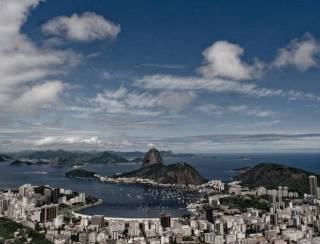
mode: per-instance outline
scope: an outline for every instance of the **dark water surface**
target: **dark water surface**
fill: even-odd
[[[32,166],[9,166],[8,163],[0,163],[0,188],[16,188],[22,184],[29,183],[36,185],[44,185],[44,184],[71,189],[76,191],[83,192],[104,199],[104,204],[82,211],[87,214],[103,214],[107,216],[120,217],[158,217],[160,213],[164,211],[173,213],[172,215],[179,216],[186,213],[185,207],[188,202],[192,202],[200,196],[193,194],[165,189],[153,188],[137,185],[117,185],[101,183],[96,181],[84,181],[66,178],[64,174],[72,168],[68,167]],[[167,164],[174,163],[178,161],[185,161],[193,165],[202,175],[208,179],[216,179],[229,180],[232,176],[232,169],[247,166],[252,166],[258,163],[265,162],[272,162],[284,164],[300,168],[316,173],[320,173],[320,153],[318,154],[226,154],[204,155],[197,155],[190,157],[179,158],[175,157],[165,158]],[[127,164],[108,165],[102,164],[88,165],[87,169],[94,171],[102,175],[111,175],[122,172],[130,171],[139,168],[140,164]]]

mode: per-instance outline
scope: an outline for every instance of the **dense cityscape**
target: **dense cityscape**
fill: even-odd
[[[19,189],[10,189],[0,192],[0,209],[1,221],[9,219],[22,225],[11,233],[10,239],[1,242],[10,243],[25,237],[26,243],[34,243],[32,237],[21,235],[22,226],[36,231],[44,236],[46,240],[56,244],[68,243],[140,243],[160,244],[171,243],[205,243],[228,244],[237,243],[241,244],[268,243],[278,244],[295,243],[303,244],[312,243],[320,243],[320,218],[320,189],[317,185],[317,176],[309,176],[309,184],[310,192],[300,195],[296,192],[292,192],[285,186],[280,186],[276,189],[268,189],[261,187],[250,189],[241,186],[241,182],[233,181],[225,184],[219,180],[211,181],[212,191],[199,201],[188,206],[191,215],[175,218],[171,217],[170,213],[164,213],[158,218],[143,218],[139,219],[111,218],[101,215],[88,216],[76,212],[81,208],[94,205],[98,200],[83,193],[76,193],[69,189],[55,188],[48,186],[33,186],[29,184],[22,185]],[[241,205],[241,201],[249,199],[253,200],[245,202],[245,206]],[[0,227],[0,235],[5,230]],[[229,200],[233,200],[231,205]]]
[[[0,0],[0,244],[296,244],[320,244],[320,0],[256,0],[250,1],[222,0]]]

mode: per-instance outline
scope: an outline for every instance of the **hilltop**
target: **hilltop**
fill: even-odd
[[[151,148],[145,155],[143,160],[142,163],[143,167],[146,167],[158,164],[163,164],[163,161],[159,151],[157,149],[153,148]]]
[[[314,175],[318,177],[318,181],[320,180],[320,176],[304,170],[284,165],[277,164],[271,163],[261,163],[251,168],[241,171],[235,176],[234,175],[234,180],[238,180],[242,182],[242,185],[247,187],[254,188],[259,186],[263,186],[269,189],[276,188],[279,186],[286,186],[292,191],[296,191],[300,193],[309,193],[309,183],[308,178],[310,175]]]
[[[130,178],[132,177],[149,179],[153,180],[159,183],[166,184],[193,185],[200,185],[206,182],[206,180],[190,165],[186,163],[179,162],[175,164],[168,165],[164,165],[161,158],[160,153],[157,149],[153,148],[146,153],[144,158],[142,168],[137,170],[115,176],[113,177],[125,177]]]
[[[163,184],[167,184],[190,185],[200,185],[206,182],[206,180],[190,165],[186,163],[176,163],[168,166],[160,164],[157,164],[146,167],[130,172],[126,173],[116,176],[117,177],[129,177],[127,178],[133,177],[150,179]]]
[[[29,151],[9,154],[14,161],[27,161],[33,164],[39,164],[38,161],[42,164],[48,163],[46,164],[52,163],[62,165],[75,165],[89,163],[124,163],[129,162],[129,160],[121,156],[114,153],[111,153],[107,151],[100,152],[96,151],[87,151],[89,152],[81,151],[76,151],[54,150],[48,150],[44,151]],[[13,165],[22,165],[14,163]]]

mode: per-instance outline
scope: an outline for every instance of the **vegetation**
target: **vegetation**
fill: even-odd
[[[233,178],[242,182],[242,185],[250,188],[254,188],[259,186],[263,186],[269,189],[275,189],[279,186],[287,186],[290,191],[295,191],[300,193],[300,194],[309,192],[309,188],[308,177],[311,175],[316,175],[320,181],[319,175],[314,174],[301,169],[296,168],[284,165],[268,163],[261,163],[252,168],[245,171],[241,172]]]
[[[245,212],[248,208],[253,208],[265,211],[267,211],[271,208],[270,207],[269,203],[265,199],[254,196],[230,196],[232,197],[228,197],[220,199],[221,204],[227,206],[231,208],[239,209],[241,212]]]
[[[65,174],[67,176],[65,177],[74,178],[91,178],[91,179],[95,178],[95,172],[90,171],[83,169],[75,169],[70,171]]]
[[[15,166],[26,165],[32,165],[32,163],[28,161],[25,161],[19,160],[18,159],[10,163],[11,166]]]
[[[103,152],[102,154],[98,155],[87,161],[87,163],[125,163],[130,161],[121,156],[114,154],[112,154],[108,152]]]
[[[134,177],[150,179],[155,181],[159,183],[170,184],[191,185],[199,185],[205,183],[206,181],[192,166],[186,163],[178,163],[172,164],[167,166],[162,164],[156,164],[133,171],[116,176],[114,177]]]
[[[93,151],[89,152],[74,151],[56,150],[47,150],[45,151],[30,151],[10,154],[11,158],[18,160],[22,158],[35,162],[39,162],[35,164],[43,164],[54,163],[60,165],[81,165],[85,163],[124,163],[129,161],[125,158],[117,154],[106,151],[102,152]],[[17,165],[22,165],[20,164],[14,164]]]
[[[15,240],[11,243],[17,244],[21,244],[26,243],[27,238],[31,238],[33,244],[51,244],[51,242],[45,239],[45,236],[28,228],[9,219],[5,218],[0,218],[0,238],[4,239],[5,240],[9,240],[13,239]],[[20,233],[14,237],[16,232]]]

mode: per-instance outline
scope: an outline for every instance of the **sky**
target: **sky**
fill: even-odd
[[[320,1],[294,1],[276,0],[272,1],[164,0],[159,1],[139,0],[0,0],[0,151],[6,151],[59,149],[74,150],[115,150],[122,151],[145,150],[151,147],[178,152],[224,153],[245,152],[320,152],[320,27]]]

